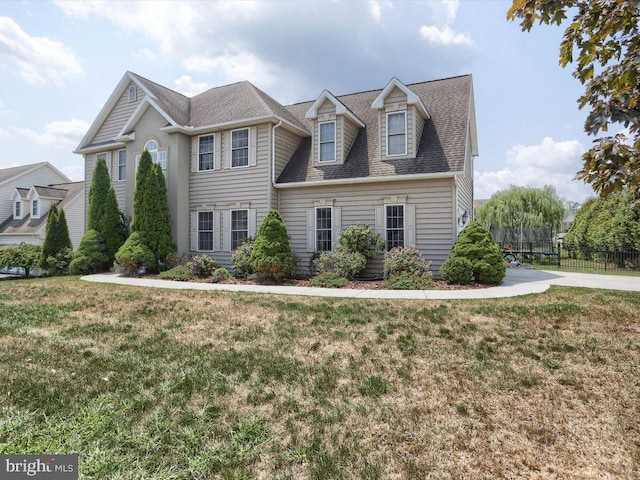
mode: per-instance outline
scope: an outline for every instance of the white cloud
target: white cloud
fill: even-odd
[[[379,1],[375,0],[369,0],[369,10],[371,15],[374,19],[376,22],[380,22],[382,14],[381,7]]]
[[[423,39],[432,44],[440,46],[469,46],[473,45],[473,41],[471,37],[468,33],[462,33],[454,31],[450,26],[454,21],[456,17],[459,4],[459,0],[427,0],[427,5],[432,13],[432,21],[434,25],[422,25],[420,28],[420,34]]]
[[[157,61],[158,55],[149,49],[145,48],[140,49],[136,50],[132,53],[133,58],[138,61],[142,60],[143,61],[152,62]]]
[[[60,85],[65,84],[68,79],[83,74],[83,69],[79,61],[72,52],[63,43],[43,37],[33,37],[28,34],[14,21],[8,17],[0,17],[0,63],[6,70],[16,73],[28,83],[32,85],[43,85],[50,82]]]
[[[60,171],[63,173],[73,181],[80,181],[84,180],[84,176],[85,172],[84,165],[79,164],[77,165],[66,165],[60,168]]]
[[[12,136],[10,132],[4,129],[0,128],[0,140],[5,140],[11,138],[11,136]]]
[[[593,193],[591,188],[580,181],[573,180],[577,171],[581,169],[582,161],[581,156],[585,149],[579,141],[573,140],[556,142],[550,137],[546,137],[539,145],[516,145],[506,153],[506,160],[507,166],[501,170],[488,172],[475,171],[475,197],[479,199],[489,197],[497,191],[505,189],[512,185],[539,187],[546,185],[554,185],[559,195],[570,200],[582,201]],[[481,161],[475,164],[477,168]]]
[[[40,145],[67,150],[73,150],[78,144],[91,125],[81,120],[75,119],[67,121],[58,121],[52,122],[46,125],[43,132],[37,132],[30,129],[20,128],[16,128],[15,131],[20,134],[35,141]]]
[[[429,26],[423,25],[420,29],[420,33],[422,38],[433,44],[448,46],[446,45],[462,46],[466,45],[469,46],[473,44],[473,41],[468,33],[457,33],[448,26],[443,27]]]
[[[205,91],[209,88],[208,84],[206,82],[202,82],[198,83],[194,82],[191,76],[183,75],[174,82],[176,90],[186,96],[191,97],[196,95]]]

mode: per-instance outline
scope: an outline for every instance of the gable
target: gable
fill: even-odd
[[[400,87],[395,86],[384,99],[384,105],[388,105],[396,103],[407,103],[407,94],[399,88]]]
[[[317,112],[319,114],[325,114],[336,113],[336,105],[328,99],[325,99],[323,103],[318,107]]]
[[[145,97],[144,92],[138,87],[136,100],[132,102],[129,101],[129,88],[136,85],[130,80],[126,85],[113,107],[93,137],[86,144],[95,144],[110,141],[114,139],[138,107]]]

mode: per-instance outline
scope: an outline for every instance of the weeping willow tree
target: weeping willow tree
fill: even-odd
[[[552,241],[553,237],[565,215],[565,209],[553,186],[548,185],[542,188],[512,186],[508,189],[497,192],[484,204],[476,209],[476,220],[493,233],[500,229],[502,238],[495,238],[499,241],[521,243],[539,239],[532,232],[533,230],[544,231],[544,241]]]

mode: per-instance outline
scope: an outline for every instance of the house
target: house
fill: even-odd
[[[145,148],[166,174],[174,238],[180,253],[208,252],[226,266],[231,265],[231,252],[245,237],[252,237],[268,209],[278,209],[285,221],[292,246],[303,271],[314,252],[333,250],[341,230],[354,223],[368,224],[385,238],[387,247],[417,245],[422,253],[438,267],[445,260],[460,230],[473,214],[473,162],[478,153],[472,78],[468,75],[407,85],[393,77],[382,89],[337,96],[325,89],[315,100],[284,106],[247,81],[217,87],[189,98],[131,72],[126,72],[75,151],[85,156],[85,182],[90,182],[97,158],[105,158],[120,207],[131,217],[137,161]],[[378,257],[371,268],[380,269],[381,262]]]
[[[42,245],[45,237],[48,212],[53,203],[64,210],[74,250],[78,247],[84,231],[85,214],[84,207],[84,182],[73,182],[48,162],[43,162],[0,170],[0,221],[0,245],[17,245],[22,243]]]

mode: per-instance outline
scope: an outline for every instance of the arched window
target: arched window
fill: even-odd
[[[150,153],[152,160],[153,164],[159,164],[166,176],[166,150],[160,150],[158,142],[153,139],[149,139],[145,144],[144,149]]]
[[[129,103],[132,103],[136,101],[137,99],[137,91],[135,85],[131,85],[129,88],[128,93],[128,99]]]

